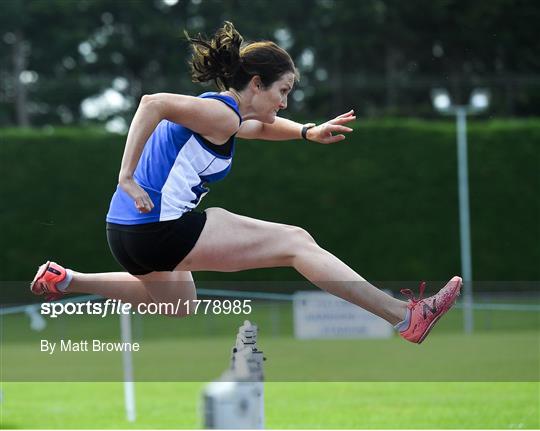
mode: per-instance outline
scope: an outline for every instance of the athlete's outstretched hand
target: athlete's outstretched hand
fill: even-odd
[[[151,211],[154,205],[151,199],[146,191],[138,184],[137,184],[133,178],[121,180],[119,184],[122,189],[133,199],[135,206],[140,213],[147,213]]]
[[[335,118],[319,125],[311,128],[308,130],[306,136],[308,140],[324,144],[331,144],[345,139],[344,133],[350,132],[354,129],[345,126],[345,124],[356,119],[356,117],[353,110],[350,111]]]

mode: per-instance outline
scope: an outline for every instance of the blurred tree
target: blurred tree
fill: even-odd
[[[16,122],[19,126],[30,126],[27,102],[27,89],[23,82],[24,78],[23,72],[26,68],[30,51],[30,45],[25,32],[27,28],[27,20],[23,12],[23,5],[22,1],[7,2],[4,6],[4,13],[0,15],[0,28],[8,30],[3,33],[3,42],[8,48],[0,52],[1,66],[0,72],[2,77],[2,87],[3,99],[9,100],[13,103]]]
[[[292,111],[305,111],[310,117],[331,115],[353,106],[363,115],[433,115],[428,92],[434,86],[447,86],[459,102],[466,99],[472,86],[491,87],[494,97],[493,113],[535,115],[540,112],[540,57],[536,50],[540,5],[536,0],[492,0],[488,2],[473,2],[466,0],[417,0],[405,2],[396,0],[207,0],[78,0],[3,0],[0,18],[0,124],[37,125],[88,121],[81,113],[81,101],[111,89],[126,99],[117,107],[111,106],[95,116],[95,120],[104,121],[120,112],[127,121],[142,94],[160,91],[197,93],[201,89],[190,82],[187,64],[189,50],[182,34],[183,29],[210,34],[226,20],[232,20],[247,40],[273,39],[290,51],[303,75],[290,103]]]
[[[79,8],[84,2],[74,3],[59,0],[41,1],[7,0],[2,6],[8,8],[9,14],[5,14],[1,24],[4,45],[12,46],[14,54],[7,68],[8,79],[13,90],[6,98],[8,102],[14,102],[17,121],[20,126],[25,124],[20,120],[26,117],[26,123],[31,118],[39,119],[37,123],[53,121],[57,123],[62,112],[68,118],[78,112],[78,107],[82,98],[93,93],[94,89],[81,86],[77,66],[77,47],[91,29],[92,16],[85,16]],[[24,47],[20,52],[18,45]]]

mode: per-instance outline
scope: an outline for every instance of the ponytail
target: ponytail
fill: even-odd
[[[297,80],[299,75],[289,54],[273,42],[269,41],[256,42],[243,45],[243,38],[231,22],[226,21],[222,28],[218,29],[213,38],[207,39],[199,34],[195,37],[190,37],[188,33],[184,32],[192,48],[192,56],[190,61],[192,81],[200,83],[213,81],[221,92],[230,89],[241,90],[245,88],[253,76],[260,76],[263,86],[268,87],[285,73],[290,72],[294,73]]]
[[[190,37],[186,31],[185,34],[192,46],[193,54],[190,61],[192,80],[200,83],[213,80],[220,91],[226,91],[231,85],[232,78],[236,75],[241,64],[240,53],[240,48],[243,41],[242,37],[231,22],[226,21],[223,27],[219,29],[216,33],[210,40],[206,40],[199,34],[195,37]]]

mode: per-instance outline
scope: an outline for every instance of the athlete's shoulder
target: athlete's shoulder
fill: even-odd
[[[234,111],[238,118],[240,124],[242,123],[242,119],[237,102],[234,98],[228,95],[216,92],[206,92],[199,95],[198,98],[209,99],[213,99],[218,100],[222,102]]]
[[[208,136],[219,142],[224,142],[228,140],[230,136],[236,133],[239,127],[239,119],[235,110],[225,102],[215,97],[200,97],[167,93],[157,93],[146,98],[144,102],[150,104],[161,117],[174,123],[180,124],[189,129],[204,136]]]

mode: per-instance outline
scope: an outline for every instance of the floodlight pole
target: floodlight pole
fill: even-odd
[[[457,106],[454,111],[456,116],[457,138],[458,178],[459,202],[460,232],[461,259],[462,275],[464,284],[463,289],[464,298],[463,302],[464,324],[465,333],[472,334],[474,325],[472,303],[473,305],[472,288],[472,263],[471,250],[470,227],[469,190],[468,170],[467,125],[466,119],[467,119],[468,108],[463,106]]]

